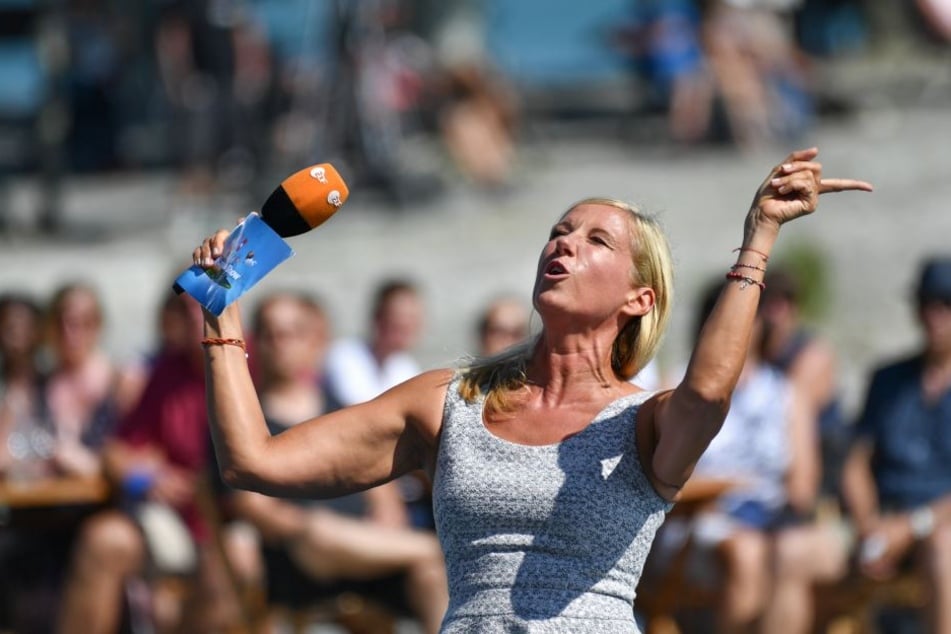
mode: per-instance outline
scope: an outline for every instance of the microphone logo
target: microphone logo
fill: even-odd
[[[326,172],[324,168],[319,166],[314,166],[310,171],[310,175],[321,183],[325,184],[328,182],[326,176]]]
[[[335,207],[340,207],[343,203],[340,192],[337,190],[333,190],[328,194],[327,199],[328,203],[329,203]]]

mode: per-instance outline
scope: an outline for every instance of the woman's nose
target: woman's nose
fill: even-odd
[[[555,252],[559,254],[571,254],[574,248],[573,241],[571,238],[571,234],[564,234],[557,237],[555,241]]]

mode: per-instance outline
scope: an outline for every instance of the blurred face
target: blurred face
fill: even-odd
[[[924,331],[927,346],[930,351],[941,354],[951,354],[951,298],[921,298],[918,308],[920,321]]]
[[[375,321],[376,334],[374,348],[385,355],[410,350],[416,345],[422,329],[424,317],[422,303],[416,293],[409,291],[400,291],[390,295],[383,305]]]
[[[645,287],[636,288],[632,281],[633,271],[632,237],[633,225],[629,212],[608,205],[584,204],[569,211],[553,228],[540,257],[533,297],[535,306],[544,319],[554,309],[574,315],[586,317],[585,321],[609,319],[623,312],[632,315],[644,315],[653,305],[653,291]]]
[[[159,335],[162,348],[168,350],[180,350],[185,348],[190,338],[190,325],[186,307],[176,298],[161,308],[159,318]]]
[[[481,333],[480,352],[483,356],[491,356],[523,340],[528,334],[528,313],[521,303],[513,301],[498,302],[487,312]]]
[[[53,342],[58,356],[62,364],[69,366],[77,365],[88,359],[97,348],[101,331],[101,313],[97,298],[92,292],[86,289],[76,289],[66,294],[62,299],[58,312],[53,315]]]
[[[23,304],[11,303],[0,314],[0,355],[6,358],[31,354],[39,344],[40,334],[40,327],[37,317],[31,308]]]
[[[292,298],[278,298],[267,304],[261,314],[260,328],[256,342],[256,350],[261,368],[267,375],[286,378],[312,377],[322,362],[329,337],[328,323],[322,313]]]

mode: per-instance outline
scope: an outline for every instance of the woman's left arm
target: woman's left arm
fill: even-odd
[[[863,181],[842,179],[822,179],[820,164],[814,160],[819,150],[813,148],[794,152],[773,169],[757,190],[744,224],[744,232],[736,263],[727,275],[732,283],[726,285],[700,333],[682,382],[672,391],[659,395],[651,417],[654,441],[647,471],[659,493],[672,500],[691,474],[698,459],[718,431],[729,408],[731,397],[746,357],[767,263],[781,226],[785,223],[816,211],[819,194],[853,190],[872,191],[871,185]]]

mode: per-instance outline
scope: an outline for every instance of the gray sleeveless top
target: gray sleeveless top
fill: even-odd
[[[441,629],[444,634],[520,632],[533,633],[564,632],[602,634],[638,632],[633,615],[635,589],[655,533],[671,505],[655,492],[640,465],[634,432],[637,410],[651,393],[630,394],[607,405],[583,431],[559,443],[541,446],[520,445],[496,437],[483,425],[483,399],[467,404],[458,393],[458,377],[448,387],[433,486],[434,510],[437,530],[446,558],[451,601]]]

